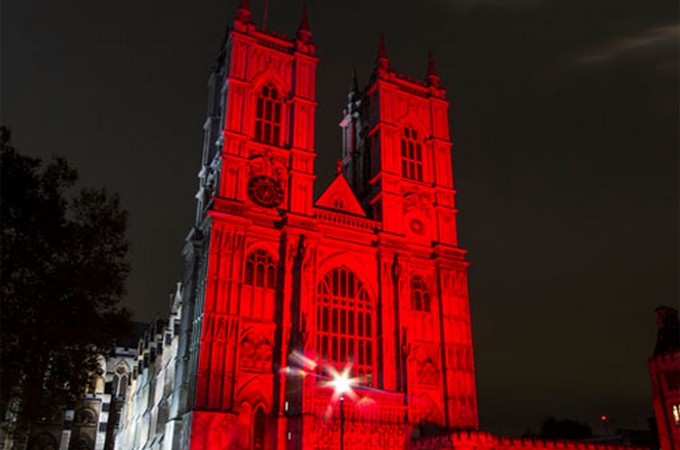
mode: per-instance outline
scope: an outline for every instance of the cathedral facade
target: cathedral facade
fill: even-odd
[[[498,439],[479,431],[465,253],[458,245],[447,99],[430,55],[426,80],[412,80],[393,70],[381,36],[374,70],[364,89],[354,80],[342,121],[342,152],[333,181],[315,201],[314,143],[316,50],[305,11],[295,38],[288,39],[255,26],[247,1],[242,0],[209,80],[208,112],[200,173],[196,220],[185,247],[186,273],[181,296],[173,305],[174,322],[162,361],[173,363],[163,380],[145,375],[154,362],[140,359],[130,398],[118,438],[119,449],[211,450],[224,449],[270,450],[450,448],[454,447],[549,448],[551,444]]]

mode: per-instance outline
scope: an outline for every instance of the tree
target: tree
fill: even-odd
[[[2,226],[0,333],[0,413],[5,413],[10,405],[18,431],[44,416],[50,408],[67,406],[84,393],[91,375],[100,370],[99,358],[113,351],[116,335],[129,326],[130,313],[119,305],[130,265],[125,261],[128,245],[125,234],[128,213],[121,208],[118,196],[110,194],[104,189],[83,189],[73,193],[78,173],[62,158],[56,158],[45,166],[40,159],[21,155],[11,146],[9,129],[2,127],[0,133],[1,167],[0,192],[2,196],[0,221]]]
[[[569,440],[577,440],[590,438],[593,436],[592,431],[587,424],[568,419],[556,419],[553,417],[545,417],[541,425],[540,431],[537,437],[544,439],[554,440],[558,439]]]

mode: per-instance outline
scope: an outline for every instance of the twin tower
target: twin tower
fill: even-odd
[[[315,119],[316,50],[305,11],[294,39],[289,39],[255,26],[247,0],[242,0],[209,80],[209,94],[196,220],[185,249],[187,268],[176,333],[178,341],[172,379],[165,379],[167,412],[156,427],[164,435],[157,448],[202,450],[401,449],[410,448],[426,430],[477,430],[478,422],[465,253],[457,244],[448,101],[430,56],[426,80],[416,81],[399,74],[392,68],[381,36],[375,67],[365,88],[353,83],[342,120],[342,154],[333,180],[319,198],[314,201]],[[332,386],[332,375],[345,372],[352,377],[352,390],[340,401]]]

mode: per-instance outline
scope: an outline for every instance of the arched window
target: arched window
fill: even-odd
[[[276,145],[280,145],[280,140],[283,102],[279,91],[270,83],[262,87],[257,97],[256,104],[254,138],[259,141]]]
[[[423,181],[423,169],[422,144],[416,130],[408,127],[404,128],[401,140],[401,160],[402,176],[411,179],[419,181]]]
[[[368,377],[373,371],[374,363],[373,322],[374,314],[368,294],[362,283],[354,272],[344,266],[340,266],[329,271],[318,285],[317,296],[317,336],[316,345],[317,351],[321,358],[338,366],[340,368],[351,362],[355,375]]]
[[[265,446],[266,420],[266,416],[261,406],[256,409],[253,419],[252,449],[253,450],[264,450]]]
[[[128,381],[128,372],[127,367],[123,364],[121,364],[116,367],[115,373],[113,377],[113,386],[112,393],[114,397],[118,397],[120,398],[125,397]]]
[[[271,256],[264,249],[258,249],[248,255],[245,266],[245,271],[244,284],[257,287],[275,288],[276,284],[276,275],[275,264]]]
[[[417,311],[430,312],[431,307],[430,296],[426,286],[422,278],[418,276],[414,276],[411,280],[411,309]]]

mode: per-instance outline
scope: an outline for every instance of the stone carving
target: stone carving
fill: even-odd
[[[417,346],[411,354],[410,362],[414,372],[415,377],[414,381],[416,384],[429,386],[438,384],[440,373],[438,359],[431,348],[424,346]]]
[[[421,192],[416,188],[414,189],[406,190],[403,192],[403,203],[402,201],[403,214],[406,215],[412,212],[421,212],[425,217],[430,218],[432,206],[432,196],[427,193]]]
[[[265,372],[271,369],[271,362],[273,351],[273,346],[272,342],[259,332],[253,331],[245,336],[242,340],[239,346],[240,358],[240,362],[243,369],[261,372]]]
[[[284,186],[287,175],[287,171],[282,161],[277,158],[272,157],[268,149],[262,154],[253,156],[250,162],[249,173],[249,177],[251,178],[255,176],[267,176],[273,178]]]

